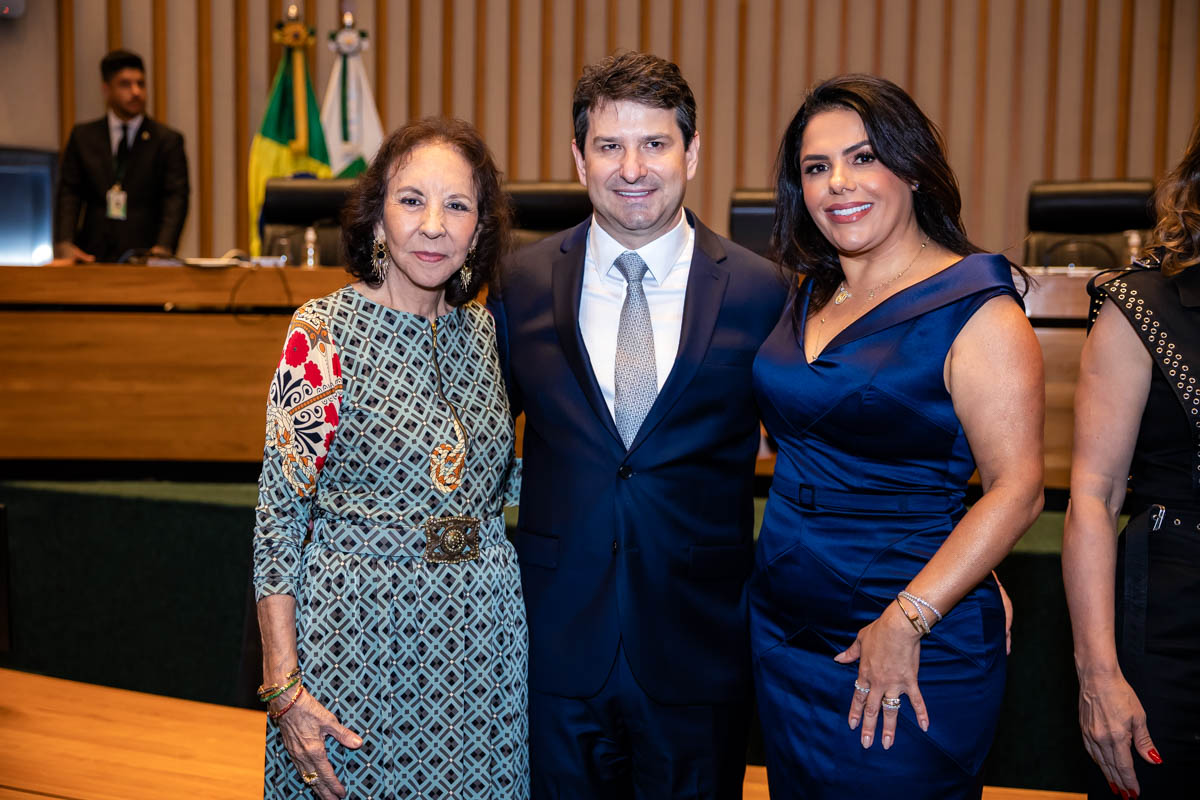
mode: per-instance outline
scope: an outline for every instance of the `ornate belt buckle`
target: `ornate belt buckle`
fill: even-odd
[[[480,548],[480,519],[470,516],[446,516],[427,519],[423,524],[425,529],[426,540],[423,558],[427,563],[459,563],[478,560]]]

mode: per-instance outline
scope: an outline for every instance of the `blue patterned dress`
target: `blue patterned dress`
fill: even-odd
[[[502,505],[518,496],[519,464],[514,457],[514,432],[496,353],[493,318],[474,302],[431,321],[376,304],[348,287],[301,306],[294,316],[269,395],[266,443],[253,545],[255,595],[292,594],[297,600],[297,646],[306,689],[365,741],[357,752],[326,739],[332,767],[353,798],[528,798],[526,717],[527,631],[515,551],[506,539]],[[311,798],[283,746],[277,726],[267,729],[264,798]],[[477,540],[452,523],[463,515],[480,520]]]

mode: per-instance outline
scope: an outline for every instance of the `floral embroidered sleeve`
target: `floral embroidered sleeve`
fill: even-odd
[[[321,301],[311,301],[294,313],[276,372],[270,385],[266,419],[266,436],[253,541],[253,579],[257,601],[268,594],[294,594],[300,578],[300,550],[309,528],[318,479],[337,427],[342,394],[340,359],[330,336],[327,317],[318,306]]]

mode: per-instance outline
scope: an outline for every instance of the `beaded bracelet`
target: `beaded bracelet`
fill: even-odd
[[[897,599],[903,598],[909,601],[915,608],[927,632],[931,629],[931,625],[924,612],[927,609],[932,612],[938,623],[942,620],[943,616],[938,610],[925,600],[905,590],[903,590],[897,595]]]
[[[287,684],[280,688],[265,696],[261,696],[260,700],[265,703],[278,697],[285,693],[289,689],[299,683],[301,679],[301,675],[297,675],[287,683]]]
[[[268,718],[273,721],[276,721],[289,711],[295,704],[300,696],[305,692],[304,687],[301,685],[288,703],[288,704],[278,711],[272,711],[268,710]]]
[[[927,623],[921,615],[920,608],[914,606],[914,613],[910,615],[901,602],[901,597],[898,595],[895,601],[902,613],[920,636],[927,635],[930,631]]]
[[[280,684],[274,684],[268,685],[264,684],[257,688],[257,694],[260,700],[266,701],[268,695],[278,696],[278,694],[281,689]],[[286,686],[282,687],[284,689],[291,685],[295,685],[293,679],[301,675],[300,667],[296,666],[284,677],[283,681]]]

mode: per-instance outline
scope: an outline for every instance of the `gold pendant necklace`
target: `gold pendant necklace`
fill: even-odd
[[[841,305],[852,296],[852,294],[846,285],[844,280],[842,281],[839,286],[833,301],[835,305]]]
[[[906,267],[897,273],[891,278],[877,285],[868,291],[868,300],[873,300],[878,292],[889,287],[901,278],[915,263],[927,245],[930,237],[927,235],[926,239],[922,242],[918,251],[910,261]]]

